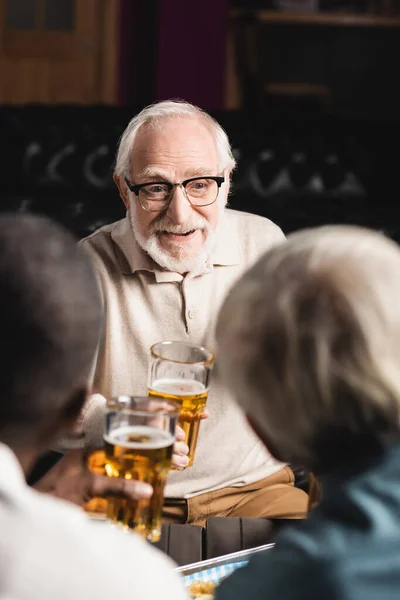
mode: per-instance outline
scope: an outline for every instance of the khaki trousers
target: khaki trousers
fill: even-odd
[[[263,517],[293,519],[304,518],[307,513],[308,495],[303,491],[294,487],[294,475],[292,470],[287,466],[276,473],[264,479],[243,487],[229,487],[196,496],[187,500],[166,498],[163,513],[163,523],[187,523],[195,525],[204,525],[206,520],[212,517]]]

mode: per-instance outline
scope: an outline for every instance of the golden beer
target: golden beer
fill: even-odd
[[[169,379],[165,378],[154,381],[148,391],[149,396],[161,398],[175,401],[180,407],[180,414],[178,423],[182,428],[186,435],[186,443],[189,448],[188,459],[189,457],[189,467],[193,465],[195,451],[198,439],[201,416],[206,406],[208,394],[208,390],[203,383],[195,380]]]
[[[88,470],[97,475],[106,475],[105,465],[106,467],[106,459],[104,449],[97,449],[90,452],[87,458],[87,466]],[[108,502],[106,498],[94,497],[83,505],[84,510],[89,513],[93,517],[105,517],[106,515]]]
[[[150,499],[134,501],[116,497],[108,499],[107,517],[112,520],[128,528],[133,529],[148,540],[154,542],[159,541],[161,534],[161,514],[164,498],[164,489],[168,472],[170,468],[174,439],[170,432],[147,425],[122,426],[108,432],[104,437],[106,461],[105,467],[106,473],[109,477],[117,477],[141,481],[152,485],[153,493]]]

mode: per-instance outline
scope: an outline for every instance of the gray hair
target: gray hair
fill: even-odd
[[[115,175],[123,177],[129,177],[131,155],[137,133],[143,126],[148,125],[155,127],[160,127],[165,119],[176,117],[195,117],[203,120],[206,125],[210,128],[214,136],[219,159],[219,167],[221,171],[226,169],[233,170],[236,164],[229,141],[227,134],[216,120],[200,108],[187,102],[175,100],[169,100],[156,103],[145,108],[133,118],[132,118],[121,137],[116,158]]]
[[[223,376],[240,404],[273,452],[281,460],[322,470],[352,456],[354,447],[359,447],[360,440],[382,443],[400,433],[400,249],[396,244],[379,233],[356,227],[330,226],[298,232],[289,236],[287,242],[267,252],[250,271],[246,273],[229,294],[220,313],[217,329],[218,363]]]

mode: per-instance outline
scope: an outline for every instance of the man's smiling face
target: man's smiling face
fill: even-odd
[[[217,200],[208,206],[193,206],[189,201],[182,187],[174,187],[169,207],[158,212],[148,212],[142,208],[136,195],[128,190],[125,183],[120,180],[117,183],[130,215],[133,232],[140,246],[159,264],[166,269],[182,273],[201,268],[209,256],[215,242],[217,225],[222,211],[226,203],[229,186],[229,173],[225,172],[225,181],[220,188]],[[221,174],[218,153],[214,138],[209,128],[201,119],[192,117],[171,117],[163,122],[161,127],[155,128],[146,124],[140,129],[135,140],[131,158],[130,184],[136,185],[153,182],[179,183],[193,177],[217,176]]]

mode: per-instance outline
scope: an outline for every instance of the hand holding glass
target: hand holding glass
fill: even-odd
[[[214,362],[214,354],[206,348],[184,342],[164,341],[151,346],[148,393],[150,397],[156,397],[175,401],[180,407],[179,423],[186,435],[186,443],[189,448],[189,466],[193,465],[195,453],[199,432],[201,417],[206,405],[211,374]]]

